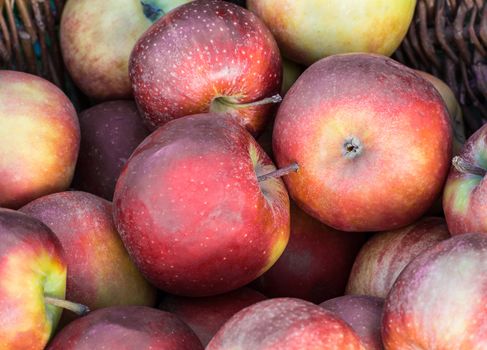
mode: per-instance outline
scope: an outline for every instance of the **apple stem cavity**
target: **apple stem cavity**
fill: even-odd
[[[45,296],[44,298],[46,303],[54,306],[69,310],[80,316],[83,316],[90,312],[89,308],[87,306],[77,303],[62,299],[55,298],[53,297]]]
[[[141,4],[143,8],[143,12],[146,17],[147,18],[151,21],[154,22],[156,21],[165,14],[163,10],[157,7],[152,4],[145,1],[140,1]]]
[[[462,173],[467,174],[477,175],[483,177],[487,174],[487,170],[472,164],[467,161],[459,156],[455,156],[452,160],[452,163],[456,170]]]
[[[284,176],[292,172],[296,172],[300,169],[297,163],[293,163],[283,168],[279,169],[278,169],[269,173],[258,176],[258,181],[260,182],[265,181],[271,178],[276,178]]]

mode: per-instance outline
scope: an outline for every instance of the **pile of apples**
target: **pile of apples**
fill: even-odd
[[[487,191],[483,181],[487,171],[487,126],[465,140],[460,107],[446,84],[423,72],[415,71],[389,58],[406,34],[414,12],[416,0],[331,0],[327,1],[261,0],[238,1],[206,0],[68,0],[61,17],[60,36],[63,57],[74,82],[94,105],[78,114],[68,97],[57,87],[40,77],[4,69],[0,75],[0,349],[116,349],[219,350],[242,349],[430,350],[487,349],[487,214]]]

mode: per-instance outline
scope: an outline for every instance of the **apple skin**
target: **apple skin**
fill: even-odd
[[[418,349],[465,350],[482,350],[487,348],[485,301],[487,297],[487,237],[483,234],[467,234],[453,237],[437,244],[415,258],[403,271],[394,285],[385,302],[382,323],[382,336],[385,349],[390,350]]]
[[[434,87],[411,69],[387,57],[368,54],[343,54],[323,59],[307,69],[286,95],[278,111],[274,125],[273,140],[274,156],[279,167],[296,162],[300,168],[298,172],[283,177],[290,195],[304,211],[330,226],[341,231],[380,231],[403,227],[416,221],[429,209],[442,190],[447,175],[451,157],[452,133],[448,112],[441,97]]]
[[[312,303],[298,299],[290,298],[276,298],[257,303],[242,310],[225,323],[208,345],[206,350],[246,349],[261,350],[309,350],[313,349],[334,350],[366,350],[357,334],[342,320],[334,314]]]
[[[76,85],[88,96],[96,100],[105,100],[127,98],[132,95],[132,89],[128,73],[128,65],[130,54],[137,40],[162,14],[190,0],[143,0],[147,4],[152,5],[154,9],[160,9],[160,14],[154,14],[154,18],[148,18],[144,12],[144,7],[139,0],[78,0],[67,2],[63,10],[60,26],[60,44],[65,64]]]
[[[328,300],[320,304],[320,306],[334,313],[344,320],[361,338],[367,350],[382,350],[383,348],[381,337],[381,319],[384,303],[384,299],[370,296],[343,296]]]
[[[453,129],[453,155],[458,155],[466,140],[465,127],[462,110],[453,92],[445,82],[438,78],[426,72],[417,70],[416,72],[424,78],[432,83],[442,97],[446,104],[450,116]]]
[[[347,294],[376,296],[377,297],[385,298],[399,275],[402,271],[417,255],[441,241],[450,238],[450,234],[443,218],[435,217],[425,217],[415,223],[404,228],[386,232],[377,233],[363,246],[354,263],[348,282],[346,290]]]
[[[32,350],[43,349],[54,330],[61,315],[61,309],[45,303],[44,296],[48,296],[63,299],[65,295],[67,268],[61,244],[49,228],[39,221],[24,214],[8,209],[0,208],[0,309],[0,349],[19,349]]]
[[[79,117],[81,132],[81,143],[79,156],[74,179],[74,188],[97,195],[111,201],[113,197],[114,188],[122,168],[133,151],[149,133],[143,124],[134,102],[126,100],[120,100],[101,103],[80,113]]]
[[[360,1],[352,0],[305,0],[301,1],[289,0],[247,0],[247,7],[254,12],[263,20],[273,33],[284,55],[297,62],[308,65],[312,64],[320,59],[331,55],[352,52],[364,52],[380,54],[390,56],[399,46],[406,34],[414,14],[416,0],[364,0]]]
[[[69,187],[73,176],[79,149],[80,137],[78,118],[72,104],[65,94],[53,84],[42,78],[25,73],[5,70],[0,70],[0,79],[0,207],[16,209],[34,199],[47,194],[65,190]]]
[[[345,289],[355,258],[368,236],[363,234],[353,234],[337,231],[323,224],[309,216],[292,203],[291,208],[291,231],[289,243],[281,256],[271,268],[256,281],[256,288],[271,297],[294,297],[318,303],[344,294]]]
[[[448,227],[452,235],[456,235],[473,232],[480,233],[487,233],[487,218],[485,214],[487,209],[487,186],[484,180],[484,176],[474,174],[467,172],[461,172],[452,166],[446,182],[443,198],[443,207]],[[473,134],[467,141],[458,156],[465,161],[472,165],[479,167],[483,169],[487,169],[487,154],[485,145],[487,144],[487,126],[484,125]]]
[[[274,109],[274,104],[268,104],[243,108],[235,105],[263,100],[280,92],[282,80],[282,64],[279,50],[273,36],[261,20],[249,11],[234,4],[218,0],[197,0],[180,7],[162,18],[143,34],[135,46],[130,59],[129,69],[135,98],[142,115],[153,130],[169,121],[181,117],[206,112],[225,112],[233,115],[254,135],[258,134],[264,127],[268,118]]]
[[[203,347],[197,337],[191,329],[174,315],[160,310],[142,306],[126,306],[122,307],[110,307],[94,311],[84,317],[78,319],[69,324],[55,337],[46,350],[82,350],[105,349],[130,350],[139,349],[188,350],[203,350]]]
[[[99,197],[85,192],[70,191],[57,193],[42,197],[22,207],[20,211],[38,219],[48,226],[59,239],[66,253],[66,258],[68,269],[66,298],[86,305],[92,310],[115,305],[144,305],[151,306],[155,304],[156,293],[154,288],[145,281],[131,260],[115,228],[112,217],[112,207],[111,203]],[[63,324],[74,318],[74,314],[63,315]]]
[[[223,324],[235,314],[244,308],[267,299],[263,294],[246,287],[224,294],[210,297],[196,298],[191,298],[167,295],[160,304],[160,308],[177,316],[193,330],[205,347],[223,325]]]
[[[119,232],[132,258],[146,278],[157,287],[172,294],[190,296],[208,296],[227,292],[243,286],[255,279],[269,269],[283,252],[289,237],[289,200],[287,192],[281,179],[275,177],[258,183],[257,176],[275,171],[275,166],[248,132],[229,116],[209,113],[177,119],[161,127],[142,142],[129,159],[117,183],[114,198],[114,218]]]

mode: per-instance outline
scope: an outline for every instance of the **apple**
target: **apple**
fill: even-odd
[[[298,299],[290,298],[276,298],[257,303],[242,310],[225,323],[208,345],[206,350],[248,349],[257,350],[309,350],[313,349],[334,350],[366,350],[358,336],[344,321],[334,314],[312,303]]]
[[[384,299],[370,296],[353,296],[342,296],[328,300],[320,304],[320,306],[334,313],[344,320],[359,336],[368,350],[383,350],[381,338],[381,317],[384,303]]]
[[[300,168],[298,172],[283,177],[290,195],[304,211],[328,225],[341,231],[381,231],[403,227],[416,221],[429,209],[442,190],[447,174],[451,157],[452,133],[448,112],[440,95],[432,85],[407,67],[387,57],[369,54],[343,54],[323,59],[307,69],[301,76],[284,98],[276,117],[273,136],[273,148],[276,161],[280,167],[296,162]]]
[[[177,316],[184,322],[191,327],[200,340],[205,347],[225,322],[235,314],[242,309],[249,306],[266,299],[266,297],[257,291],[245,287],[225,294],[215,296],[198,298],[192,298],[167,295],[160,304],[160,308]]]
[[[230,291],[245,285],[258,277],[270,268],[283,252],[289,237],[289,200],[287,192],[281,179],[266,175],[275,173],[275,166],[248,132],[228,115],[209,113],[177,119],[159,128],[141,143],[127,163],[116,185],[114,197],[114,219],[123,241],[136,265],[150,282],[160,289],[172,294],[188,296],[210,296]]]
[[[402,271],[417,255],[441,241],[449,238],[450,235],[444,219],[437,217],[425,217],[415,223],[404,228],[394,230],[375,234],[362,248],[355,261],[349,278],[346,290],[347,294],[376,296],[377,297],[385,298],[399,275]]]
[[[292,203],[291,208],[291,229],[290,240],[283,254],[271,268],[256,281],[257,289],[271,297],[294,297],[318,303],[344,294],[349,275],[356,256],[368,237],[363,234],[353,234],[337,231],[323,224],[309,216]]]
[[[450,116],[453,129],[453,154],[456,155],[459,153],[466,140],[465,129],[462,110],[453,92],[450,88],[445,82],[438,78],[426,72],[417,70],[417,73],[427,80],[431,82],[435,87],[442,97],[447,107]]]
[[[99,197],[85,192],[71,191],[57,193],[42,197],[22,207],[20,211],[38,219],[48,226],[59,239],[66,254],[66,260],[68,267],[66,298],[86,305],[92,310],[115,305],[145,305],[152,306],[155,302],[155,290],[143,278],[131,260],[115,228],[112,217],[112,207],[111,203]],[[73,318],[69,316],[63,323]]]
[[[360,1],[352,0],[303,0],[299,1],[291,0],[247,0],[247,6],[263,20],[273,33],[284,55],[297,62],[309,65],[324,57],[336,54],[352,52],[364,52],[391,55],[399,46],[406,34],[414,14],[416,0],[364,0]]]
[[[79,117],[81,132],[81,143],[79,156],[74,179],[74,187],[100,196],[108,200],[112,200],[115,185],[122,168],[132,152],[149,133],[144,126],[133,101],[122,100],[101,103],[82,112]]]
[[[234,4],[218,0],[197,0],[177,8],[154,24],[138,41],[131,55],[129,67],[135,98],[143,117],[153,130],[171,120],[181,117],[206,112],[230,113],[255,136],[264,128],[267,119],[274,108],[273,104],[280,101],[279,93],[281,88],[282,66],[279,49],[271,33],[258,17],[247,10]]]
[[[73,105],[63,92],[53,84],[42,78],[25,73],[5,70],[0,70],[0,207],[16,209],[34,199],[47,194],[65,190],[69,187],[72,179],[79,150],[80,136],[78,119]]]
[[[482,350],[487,348],[487,319],[485,315],[485,301],[487,297],[487,237],[483,234],[465,234],[448,239],[430,248],[415,258],[403,271],[394,285],[385,302],[382,323],[382,335],[385,348],[389,350],[403,349]]]
[[[62,312],[60,305],[70,307],[69,302],[64,301],[65,294],[67,269],[64,252],[59,241],[49,228],[41,222],[22,213],[0,207],[0,309],[0,349],[43,349],[56,327]],[[78,312],[83,313],[88,310],[79,305]]]
[[[167,12],[180,5],[191,0],[103,0],[69,0],[63,10],[60,26],[60,44],[65,65],[77,86],[88,96],[96,100],[106,100],[131,97],[132,89],[128,73],[129,56],[137,40],[154,22]]]
[[[487,219],[485,213],[487,209],[487,187],[483,181],[487,172],[487,155],[485,146],[487,141],[487,126],[484,126],[479,129],[469,138],[460,152],[453,160],[453,165],[448,176],[443,196],[443,207],[447,224],[452,235],[468,233],[487,233]]]
[[[174,315],[160,310],[142,306],[110,307],[94,311],[88,315],[74,321],[65,327],[53,340],[46,350],[71,350],[106,349],[128,350],[139,349],[184,350],[203,350],[203,347],[194,332],[183,322]]]

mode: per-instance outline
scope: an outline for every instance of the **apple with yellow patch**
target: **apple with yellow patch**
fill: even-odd
[[[141,143],[128,161],[116,185],[114,197],[114,219],[123,241],[133,260],[147,279],[157,287],[173,294],[191,296],[206,296],[219,294],[244,286],[268,270],[280,256],[288,242],[290,226],[289,198],[281,178],[263,176],[275,171],[275,166],[250,134],[230,115],[210,113],[184,117],[170,122],[159,128]]]
[[[13,71],[4,70],[0,72],[0,207],[16,209],[34,199],[47,194],[66,190],[71,183],[79,150],[80,138],[79,122],[73,105],[63,92],[54,85],[46,80],[30,74]]]
[[[364,52],[391,55],[398,47],[406,34],[412,19],[417,0],[326,0],[247,0],[247,7],[254,12],[263,20],[273,33],[284,55],[297,62],[309,65],[324,57],[340,53],[357,52]]]

